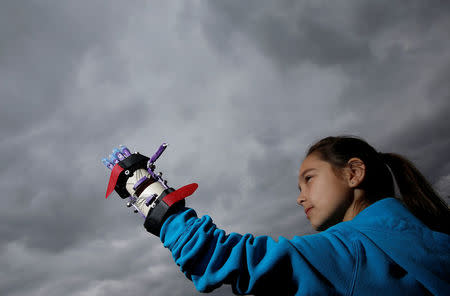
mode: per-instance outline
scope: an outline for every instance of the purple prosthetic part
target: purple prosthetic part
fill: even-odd
[[[149,206],[152,201],[154,200],[154,198],[158,196],[157,194],[153,194],[147,198],[145,204],[147,206]]]
[[[152,169],[148,168],[147,170],[150,175],[156,180],[158,180],[158,176],[156,175]]]
[[[146,218],[146,216],[140,211],[138,207],[136,207],[133,203],[133,207],[135,208],[135,212],[136,210],[139,214],[140,212],[140,215],[144,218]]]
[[[129,201],[127,206],[129,207],[133,206],[135,208],[135,212],[140,214],[143,218],[147,218],[146,217],[139,209],[135,204],[137,200],[137,198],[133,196],[129,196]]]
[[[136,188],[140,185],[146,180],[149,179],[145,176],[141,178],[133,187],[134,190],[136,190]]]
[[[160,182],[162,186],[166,189],[168,189],[168,186],[166,185],[164,180],[162,179],[160,175],[156,175],[153,170],[154,168],[154,164],[153,164],[161,155],[167,147],[168,145],[167,143],[163,143],[159,148],[156,153],[152,156],[148,162],[147,166],[149,174],[156,180]]]
[[[158,180],[165,189],[168,189],[168,187],[165,183],[166,181],[162,179],[162,177],[158,175]]]
[[[114,156],[120,161],[124,160],[125,158],[124,156],[118,148],[114,148],[113,151],[112,150]]]
[[[164,151],[168,145],[167,143],[163,143],[159,148],[157,152],[153,155],[149,161],[150,163],[154,163],[160,156]]]
[[[137,198],[133,196],[129,196],[129,200],[131,204],[134,204],[137,200]]]

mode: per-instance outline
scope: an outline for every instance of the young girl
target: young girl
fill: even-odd
[[[299,171],[298,183],[300,191],[297,201],[304,209],[311,224],[319,233],[310,235],[296,236],[290,240],[281,237],[276,241],[267,236],[242,235],[235,233],[227,234],[216,226],[208,215],[198,218],[194,210],[184,206],[184,200],[178,197],[176,203],[162,202],[147,209],[142,201],[138,208],[146,217],[145,225],[148,231],[160,236],[161,241],[172,253],[175,262],[200,292],[208,292],[224,284],[231,284],[232,291],[237,294],[276,295],[382,295],[450,295],[450,219],[449,208],[413,164],[402,156],[391,153],[380,153],[363,140],[355,137],[342,136],[324,138],[313,145],[308,151]],[[145,190],[138,187],[140,194],[129,193],[138,200],[145,198]],[[393,173],[402,198],[395,198]],[[162,200],[169,192],[159,194],[158,200]],[[132,183],[136,183],[140,175],[136,173]]]

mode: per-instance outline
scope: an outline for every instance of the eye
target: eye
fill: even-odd
[[[306,176],[305,179],[307,183],[312,177],[313,176]]]

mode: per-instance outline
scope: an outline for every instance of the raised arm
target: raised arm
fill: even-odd
[[[138,153],[133,154],[125,147],[115,149],[109,159],[102,159],[103,163],[112,171],[106,197],[114,190],[124,199],[128,199],[127,206],[135,209],[144,218],[144,225],[148,232],[160,237],[162,242],[172,253],[174,259],[188,279],[192,280],[196,288],[202,292],[208,292],[224,284],[230,284],[235,294],[275,295],[316,295],[351,294],[356,264],[350,244],[341,238],[339,232],[329,230],[318,234],[294,237],[291,241],[280,236],[278,242],[267,236],[254,237],[250,234],[226,233],[215,225],[208,215],[198,218],[194,209],[186,208],[184,198],[191,195],[197,187],[196,183],[184,186],[176,190],[167,185],[167,181],[162,179],[162,173],[154,174],[154,163],[167,146],[164,142],[155,155],[149,158]]]
[[[198,218],[195,211],[189,208],[185,208],[167,218],[161,230],[160,238],[166,248],[170,250],[176,263],[184,274],[191,280],[199,292],[208,292],[224,284],[231,284],[234,293],[239,294],[274,295],[308,295],[312,293],[320,295],[346,294],[351,287],[353,269],[355,264],[350,247],[339,239],[338,234],[328,233],[301,236],[297,236],[290,240],[280,237],[277,242],[268,236],[254,236],[250,234],[241,235],[236,233],[226,234],[224,230],[218,229],[208,215]]]

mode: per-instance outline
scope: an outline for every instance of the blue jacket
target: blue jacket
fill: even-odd
[[[450,295],[450,236],[443,233],[432,231],[413,215],[408,210],[399,199],[390,197],[381,200],[364,209],[353,220],[339,223],[317,234],[297,236],[290,240],[280,237],[278,241],[266,236],[241,235],[236,233],[226,234],[224,230],[218,229],[208,215],[198,218],[194,209],[186,208],[172,215],[164,222],[160,234],[160,238],[166,248],[170,250],[176,263],[200,292],[208,292],[224,284],[231,284],[233,292],[237,294],[278,295],[407,295]]]

